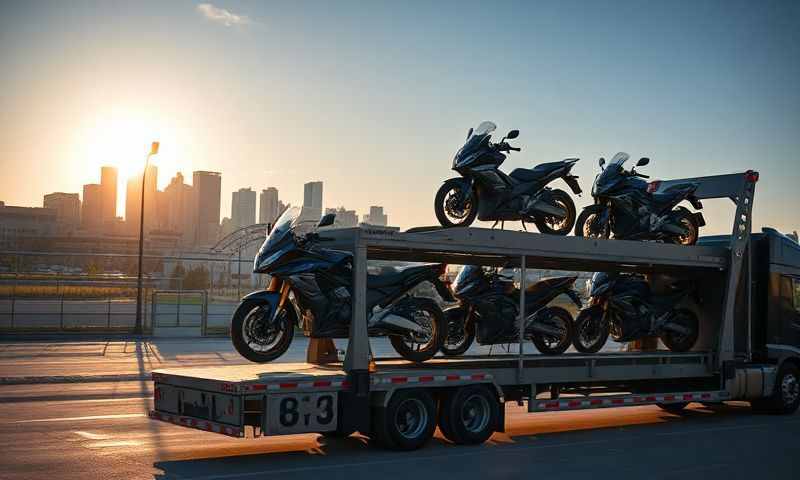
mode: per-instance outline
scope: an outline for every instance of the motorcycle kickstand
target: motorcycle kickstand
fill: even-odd
[[[492,226],[491,229],[494,229],[500,221],[498,220],[496,220]]]
[[[527,232],[527,230],[526,225],[524,221],[521,221],[522,227],[525,232]]]

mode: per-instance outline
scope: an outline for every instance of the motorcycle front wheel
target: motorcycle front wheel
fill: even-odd
[[[292,343],[296,321],[293,309],[284,307],[277,315],[272,323],[269,318],[273,308],[268,303],[254,299],[243,300],[235,311],[231,323],[231,339],[236,351],[245,358],[256,363],[264,363],[273,361],[285,353]]]
[[[681,308],[675,310],[673,317],[670,321],[679,325],[688,331],[687,335],[671,331],[664,332],[660,337],[662,341],[669,350],[677,352],[685,352],[691,349],[694,345],[699,335],[699,322],[697,317],[691,310]]]
[[[390,342],[394,349],[406,360],[419,363],[429,360],[441,349],[445,334],[444,317],[440,308],[432,301],[421,301],[417,300],[413,314],[413,321],[425,330],[424,334],[410,332],[404,335],[390,335]]]
[[[610,332],[608,322],[603,322],[603,314],[602,309],[598,312],[594,306],[581,310],[575,320],[573,345],[578,352],[583,353],[597,353],[605,344]]]
[[[453,320],[448,321],[446,336],[442,343],[441,352],[446,356],[458,356],[463,354],[467,351],[474,341],[475,337],[475,327],[474,322],[463,319]]]
[[[608,239],[610,236],[610,232],[608,226],[599,225],[599,213],[591,210],[584,209],[578,217],[575,226],[574,232],[575,236],[591,238],[603,238]]]
[[[553,235],[567,235],[573,228],[576,216],[576,209],[573,201],[569,194],[559,189],[555,189],[550,193],[555,204],[564,209],[567,213],[565,217],[561,218],[554,216],[544,216],[537,219],[535,223],[538,229],[541,233]]]
[[[462,191],[457,185],[450,183],[445,183],[438,189],[435,199],[435,211],[437,219],[442,226],[447,228],[454,227],[467,227],[473,223],[477,215],[478,210],[477,199],[474,194],[472,200],[466,200]]]

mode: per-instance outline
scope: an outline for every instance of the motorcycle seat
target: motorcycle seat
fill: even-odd
[[[509,176],[521,182],[529,182],[537,180],[546,176],[558,169],[564,167],[565,163],[564,161],[559,161],[557,162],[550,162],[537,165],[532,169],[518,168],[512,171]]]
[[[403,284],[406,279],[420,274],[427,270],[430,270],[435,266],[430,264],[428,265],[412,266],[400,268],[393,272],[379,274],[377,275],[368,275],[367,282],[368,288],[383,288]]]

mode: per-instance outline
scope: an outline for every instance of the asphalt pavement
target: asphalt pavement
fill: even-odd
[[[566,479],[619,478],[796,478],[800,469],[800,416],[754,415],[743,402],[710,408],[695,403],[680,417],[649,406],[575,412],[527,413],[524,407],[507,404],[507,432],[495,434],[487,444],[473,447],[453,446],[438,434],[425,449],[408,453],[384,451],[371,446],[362,435],[333,441],[313,434],[241,440],[149,420],[145,414],[151,406],[152,383],[144,378],[128,379],[122,375],[145,372],[161,366],[242,363],[224,339],[205,340],[189,339],[147,342],[59,341],[22,343],[0,342],[0,377],[56,378],[67,372],[96,381],[36,382],[0,385],[0,479],[194,479],[321,478],[439,479],[443,478],[488,479],[535,477]],[[298,342],[284,360],[293,361],[304,356],[304,342]],[[100,374],[116,378],[113,382],[100,379]]]

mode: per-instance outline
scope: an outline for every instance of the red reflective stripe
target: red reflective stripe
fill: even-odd
[[[655,401],[658,399],[654,396],[648,396],[647,398],[646,396],[646,401]]]
[[[351,385],[349,381],[343,381],[341,384],[341,385],[343,388],[347,388]]]
[[[612,403],[615,404],[624,404],[624,399],[622,398],[614,398],[616,399],[612,399]]]
[[[636,403],[640,403],[644,401],[645,400],[641,397],[634,397],[634,402]]]
[[[405,383],[409,380],[408,379],[407,377],[392,377],[391,379],[391,383],[395,384],[400,383]]]
[[[313,387],[327,387],[331,386],[332,382],[331,381],[323,380],[313,381]]]
[[[432,376],[421,376],[423,377],[419,377],[419,382],[430,382],[434,380],[434,377]]]
[[[711,398],[711,394],[707,393],[703,393],[702,395],[701,393],[701,398],[702,398],[706,399]]]
[[[446,380],[450,381],[455,380],[460,380],[460,376],[458,375],[447,375],[446,378]]]
[[[568,406],[571,407],[579,406],[581,405],[581,401],[579,400],[573,400],[568,403]]]
[[[692,400],[693,398],[693,394],[684,394],[683,397],[684,400]]]
[[[298,383],[280,383],[279,386],[279,388],[284,389],[292,388],[296,388],[298,387]]]
[[[482,380],[485,378],[485,374],[473,374],[471,377],[471,379],[476,380]]]
[[[545,408],[551,409],[554,408],[558,408],[559,406],[559,402],[555,401],[553,402],[549,402],[545,403]]]
[[[257,385],[253,385],[249,388],[254,391],[260,391],[268,389],[266,384],[255,384]]]
[[[591,405],[599,405],[603,403],[602,399],[591,399],[590,402]]]
[[[666,395],[665,397],[664,395],[664,400],[668,401],[671,400],[675,400],[675,396],[673,395]]]

